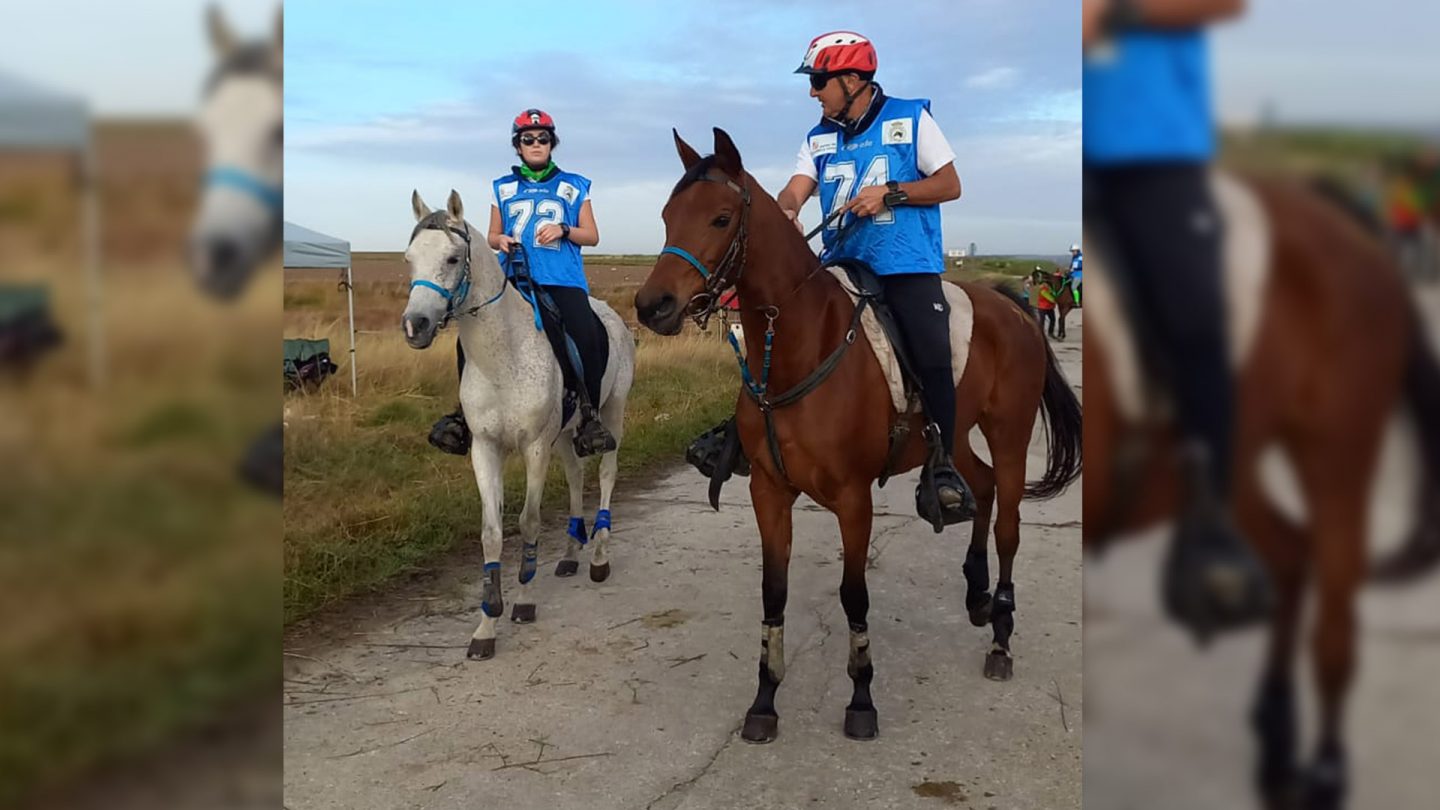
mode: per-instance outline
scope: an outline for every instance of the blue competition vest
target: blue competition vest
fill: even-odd
[[[880,111],[866,130],[851,139],[832,123],[824,121],[809,131],[808,140],[818,178],[822,213],[825,217],[853,198],[862,186],[884,186],[888,181],[911,182],[924,178],[917,165],[916,139],[921,113],[929,109],[928,99],[902,99],[885,97]],[[855,258],[868,262],[879,275],[944,272],[940,211],[938,204],[925,206],[902,205],[854,225],[836,250],[837,229],[854,218],[849,214],[828,226],[823,235],[822,259]]]
[[[1095,166],[1177,160],[1209,161],[1215,150],[1211,105],[1207,42],[1201,29],[1174,31],[1129,31],[1118,34],[1110,41],[1090,48],[1083,61],[1083,160]]]
[[[1082,276],[1083,266],[1083,252],[1075,255],[1072,259],[1070,266],[1071,273],[1074,278],[1078,280]]]
[[[578,225],[580,209],[588,196],[591,183],[586,177],[562,171],[557,171],[544,182],[531,182],[512,172],[493,181],[494,200],[502,218],[503,231],[519,240],[524,248],[531,275],[538,284],[571,287],[589,291],[579,245],[564,239],[545,245],[538,244],[535,239],[536,230],[546,224]]]

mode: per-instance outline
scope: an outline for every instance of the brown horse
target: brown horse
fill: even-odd
[[[1233,504],[1236,521],[1265,563],[1276,592],[1268,653],[1251,719],[1259,742],[1258,785],[1268,807],[1291,807],[1298,796],[1307,808],[1340,807],[1346,786],[1341,724],[1346,697],[1356,665],[1356,597],[1367,574],[1365,523],[1384,428],[1397,405],[1408,404],[1419,416],[1428,481],[1419,527],[1399,554],[1371,571],[1372,576],[1393,581],[1415,576],[1440,559],[1440,432],[1433,419],[1440,411],[1440,368],[1415,312],[1402,304],[1407,294],[1401,276],[1379,239],[1311,189],[1285,180],[1249,179],[1245,183],[1269,221],[1268,284],[1256,297],[1260,308],[1252,343],[1238,369]],[[1084,535],[1087,552],[1100,549],[1118,533],[1142,529],[1174,514],[1181,492],[1175,437],[1167,421],[1153,413],[1140,419],[1124,417],[1114,371],[1118,366],[1100,338],[1098,286],[1088,291],[1093,307],[1083,350],[1088,411],[1084,439],[1089,475],[1084,491]],[[1319,741],[1315,762],[1302,779],[1297,768],[1298,731],[1294,677],[1300,619],[1307,588],[1314,588],[1315,627],[1311,650],[1319,698]],[[1260,476],[1260,454],[1276,445],[1294,464],[1309,515],[1303,526],[1286,517],[1264,493]],[[1103,262],[1097,260],[1093,281],[1105,279]]]
[[[1066,319],[1071,310],[1083,308],[1083,303],[1077,303],[1074,296],[1070,278],[1065,277],[1057,292],[1056,315],[1058,339],[1065,340],[1067,336],[1066,327]]]
[[[661,335],[677,335],[688,315],[704,321],[725,289],[737,287],[749,358],[764,356],[767,328],[774,327],[768,386],[786,392],[809,377],[840,346],[850,345],[818,387],[783,408],[742,394],[737,403],[738,436],[751,465],[750,490],[762,544],[762,645],[757,696],[746,717],[741,736],[752,743],[773,741],[779,725],[773,698],[784,674],[783,625],[792,537],[792,506],[802,491],[838,517],[844,551],[840,598],[850,626],[849,672],[855,689],[843,724],[847,736],[864,739],[878,734],[877,715],[869,692],[873,669],[867,633],[866,561],[873,520],[871,487],[885,468],[892,421],[897,417],[880,365],[866,340],[853,341],[855,304],[813,253],[771,196],[744,170],[738,150],[726,133],[716,128],[714,154],[703,159],[675,133],[677,151],[686,170],[663,210],[667,245],[689,252],[699,267],[675,255],[662,254],[634,302],[641,322]],[[1080,407],[1032,317],[1018,299],[986,286],[960,285],[973,303],[974,324],[968,361],[958,387],[956,466],[973,488],[978,508],[966,561],[967,609],[975,626],[994,625],[994,642],[986,663],[986,674],[999,680],[1011,676],[1010,640],[1014,606],[1012,569],[1019,542],[1021,497],[1054,497],[1080,475]],[[1043,478],[1026,486],[1026,454],[1036,416],[1042,408],[1047,418],[1049,459]],[[914,469],[926,459],[919,416],[913,416],[895,471]],[[996,596],[990,599],[986,541],[997,499],[996,543],[1000,568]],[[985,437],[995,466],[986,465],[969,447],[968,432],[977,423]],[[772,418],[782,466],[776,463],[767,438],[767,418]]]

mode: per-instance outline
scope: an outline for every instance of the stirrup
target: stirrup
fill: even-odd
[[[428,437],[429,444],[444,452],[462,456],[469,454],[472,440],[472,436],[461,410],[456,411],[442,416],[433,426]]]
[[[573,444],[577,456],[584,457],[597,453],[615,452],[618,446],[616,439],[600,421],[593,408],[586,406],[582,406],[581,422],[574,435]]]
[[[941,533],[945,526],[966,522],[974,519],[977,509],[974,497],[968,485],[955,469],[943,447],[937,427],[932,423],[925,427],[925,436],[930,447],[930,453],[921,471],[921,475],[916,490],[916,509],[920,517],[930,523],[935,533]]]

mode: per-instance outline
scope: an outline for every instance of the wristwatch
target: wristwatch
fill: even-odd
[[[561,222],[562,234],[562,239],[568,240],[570,233],[570,225]]]
[[[892,180],[887,182],[886,187],[890,190],[883,196],[883,201],[886,207],[893,208],[899,205],[905,204],[908,200],[908,193],[900,189],[898,181]]]

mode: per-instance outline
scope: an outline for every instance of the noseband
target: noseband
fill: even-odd
[[[660,253],[675,255],[683,259],[700,274],[705,283],[705,289],[691,298],[686,306],[686,312],[701,328],[705,327],[709,319],[718,309],[721,294],[738,282],[745,265],[748,237],[748,216],[751,204],[751,196],[749,190],[729,179],[720,180],[703,175],[695,179],[699,181],[722,183],[740,195],[743,203],[738,228],[727,250],[713,271],[708,270],[702,262],[689,252],[677,246],[667,245]]]
[[[280,185],[271,184],[261,179],[256,175],[234,166],[218,166],[209,170],[204,177],[203,185],[206,187],[221,186],[241,191],[259,202],[272,213],[278,216],[283,209],[283,189]]]

